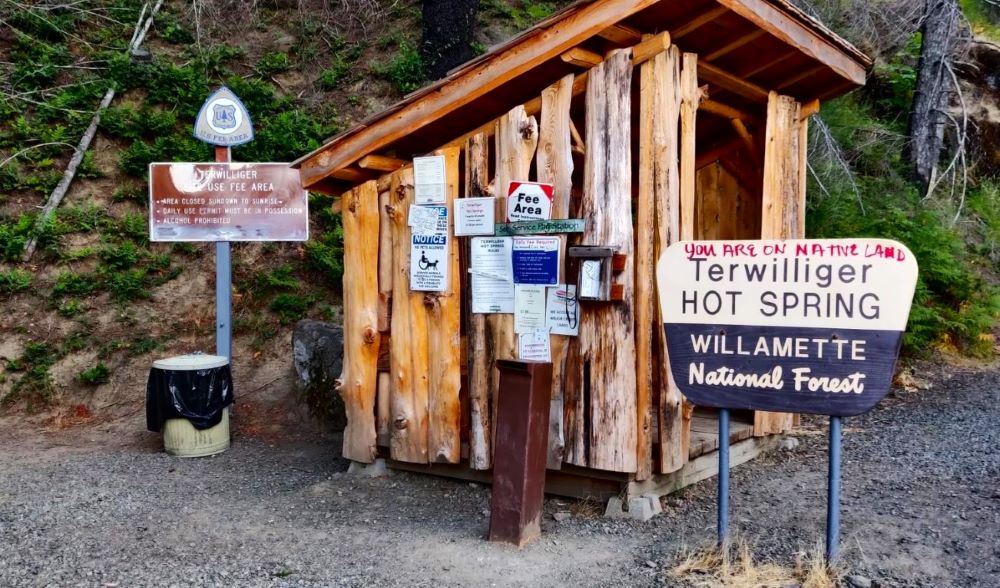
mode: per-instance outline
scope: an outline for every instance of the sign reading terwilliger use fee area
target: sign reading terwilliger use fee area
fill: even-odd
[[[722,408],[814,413],[848,417],[868,411],[888,392],[916,281],[917,265],[912,253],[900,243],[883,239],[833,239],[829,240],[680,242],[669,247],[658,263],[657,280],[672,373],[682,392],[696,405]]]
[[[305,241],[308,237],[308,194],[302,187],[299,172],[283,163],[151,163],[150,168],[150,233],[152,241]]]

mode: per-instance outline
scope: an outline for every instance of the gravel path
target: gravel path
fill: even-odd
[[[286,586],[656,586],[676,583],[667,573],[681,548],[711,542],[714,531],[714,480],[702,483],[664,500],[666,514],[646,524],[595,517],[596,505],[548,499],[542,539],[521,551],[485,543],[489,488],[400,472],[380,479],[349,476],[330,439],[274,443],[238,437],[231,451],[210,459],[176,460],[160,452],[153,434],[109,435],[94,427],[42,435],[13,429],[9,417],[0,426],[0,586],[145,586],[149,585]],[[845,561],[851,569],[883,586],[1000,586],[1000,432],[1000,371],[964,371],[933,375],[933,389],[891,397],[871,414],[846,421],[843,524]],[[732,520],[763,559],[789,565],[799,552],[814,549],[823,535],[825,495],[825,432],[820,421],[807,420],[797,449],[777,452],[734,471]],[[550,515],[563,510],[575,515],[558,523]]]

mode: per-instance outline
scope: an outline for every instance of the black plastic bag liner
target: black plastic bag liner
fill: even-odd
[[[232,380],[228,359],[222,356],[191,354],[156,361],[150,371],[147,386],[146,418],[148,431],[160,432],[166,420],[182,418],[186,419],[198,430],[208,429],[220,423],[224,408],[233,403]]]

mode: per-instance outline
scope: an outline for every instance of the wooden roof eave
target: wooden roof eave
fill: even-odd
[[[628,19],[663,0],[582,0],[561,10],[519,35],[495,47],[489,52],[453,70],[446,78],[407,96],[400,103],[369,118],[357,126],[328,140],[322,147],[294,162],[302,171],[303,182],[308,187],[357,162],[360,158],[390,147],[400,139],[484,96],[547,60],[555,58],[616,26],[622,26]],[[712,12],[724,7],[789,46],[790,51],[805,55],[833,71],[843,82],[823,91],[819,99],[838,94],[863,84],[872,61],[854,47],[784,0],[712,0],[719,5]],[[744,79],[749,90],[762,90]]]

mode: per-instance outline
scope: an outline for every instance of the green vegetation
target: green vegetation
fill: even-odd
[[[6,370],[22,374],[15,381],[10,394],[3,398],[3,403],[8,405],[23,399],[27,402],[29,409],[38,409],[43,407],[51,401],[54,391],[51,377],[49,370],[58,358],[56,354],[47,343],[31,341],[27,343],[21,357],[7,363]]]
[[[0,294],[10,294],[27,290],[31,286],[32,280],[32,274],[27,271],[19,269],[14,269],[7,271],[0,271]]]
[[[110,371],[103,363],[99,363],[95,366],[84,370],[79,374],[80,381],[87,385],[94,386],[107,383],[110,379]]]
[[[373,74],[390,82],[397,91],[404,94],[412,92],[420,88],[426,82],[421,56],[416,46],[405,40],[398,43],[397,54],[385,63],[373,64],[371,70]]]

